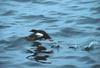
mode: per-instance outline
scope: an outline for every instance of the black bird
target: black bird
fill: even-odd
[[[59,45],[55,42],[54,41],[49,35],[48,33],[42,30],[39,30],[33,29],[29,31],[34,33],[32,34],[25,38],[30,41],[43,40],[43,39],[46,40],[50,40],[48,41],[53,44],[50,45],[54,45],[51,47],[59,47]]]
[[[51,38],[48,34],[47,32],[46,34],[46,32],[42,30],[37,30],[33,29],[29,32],[34,32],[34,34],[41,38],[48,39],[52,40],[51,39]]]
[[[32,34],[27,37],[26,38],[31,41],[42,40],[42,39],[46,40],[53,41],[52,38],[47,34],[49,33],[44,32],[46,31],[33,29],[29,32],[33,32],[33,34]]]

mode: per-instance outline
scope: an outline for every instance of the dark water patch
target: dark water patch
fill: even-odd
[[[50,11],[50,13],[49,11],[50,15],[60,15],[61,16],[66,15],[70,15],[68,14],[63,12],[55,11]]]
[[[96,36],[99,37],[100,36],[100,32],[87,32],[88,35]]]
[[[23,23],[21,24],[28,23],[32,23],[32,21],[28,20],[19,20],[15,21],[16,23],[12,25],[15,25],[19,23]],[[33,26],[33,25],[32,24],[32,26]]]
[[[69,8],[73,11],[80,11],[81,9],[81,11],[86,9],[86,7],[74,6],[69,6]]]
[[[33,62],[29,61],[31,62],[25,62],[21,64],[24,65],[32,67],[39,67],[44,66],[42,64]]]
[[[95,60],[91,60],[85,63],[89,64],[93,64],[97,62]]]
[[[33,0],[32,3],[40,4],[47,5],[55,5],[59,3],[54,1],[50,1],[40,0]]]
[[[100,36],[100,32],[94,32],[93,35],[96,36]]]
[[[23,65],[18,64],[14,64],[12,61],[11,63],[7,62],[9,63],[0,65],[1,68],[24,68],[22,67]]]
[[[17,39],[13,37],[13,39],[8,40],[10,41],[6,40],[8,41],[5,40],[1,40],[0,43],[2,44],[6,44],[4,46],[4,50],[7,51],[9,51],[20,50],[24,49],[25,45],[29,45],[27,41],[22,38]]]
[[[19,47],[16,45],[17,46],[12,46],[8,45],[8,46],[4,48],[4,50],[9,51],[13,51],[21,49],[21,47]]]
[[[54,24],[56,25],[52,24],[54,25],[49,25],[49,27],[58,27],[58,25]]]
[[[94,27],[92,26],[84,26],[84,28],[89,29],[94,29]]]
[[[50,5],[54,5],[59,4],[57,2],[49,1],[43,3],[41,4]]]
[[[11,59],[13,57],[4,56],[0,56],[0,59],[6,59],[4,60],[8,59]]]
[[[0,44],[10,44],[10,42],[6,40],[0,40]]]
[[[62,57],[55,57],[52,59],[77,59],[81,57],[79,56],[66,56]]]
[[[73,8],[78,8],[80,6],[76,5],[74,5],[69,7]]]
[[[34,53],[34,55],[27,56],[26,58],[32,61],[38,62],[39,63],[50,64],[52,63],[48,61],[48,58],[51,56],[43,54],[41,53],[42,54],[36,53]]]
[[[81,19],[76,20],[77,24],[99,24],[100,23],[100,19],[98,19],[90,17],[81,17]]]
[[[46,17],[43,15],[25,15],[27,16],[22,16],[15,18],[18,19],[24,19],[37,20],[41,20],[52,19],[51,17]]]
[[[99,45],[94,48],[97,49],[99,53],[100,45],[99,43]],[[97,54],[100,55],[100,53]]]
[[[45,0],[33,0],[32,3],[34,3],[41,4],[45,2]]]
[[[100,27],[97,27],[96,30],[100,30]]]
[[[64,66],[54,67],[57,68],[79,68],[77,66],[73,65],[62,65]]]
[[[18,11],[10,10],[5,12],[1,14],[0,15],[1,16],[7,16],[16,15],[14,14]]]
[[[11,27],[12,26],[0,25],[0,29],[3,29]]]
[[[45,2],[45,0],[33,0],[32,3],[40,3],[38,4]]]
[[[94,66],[93,64],[91,68],[100,68],[100,64],[95,64]]]
[[[41,23],[53,23],[58,21],[60,20],[52,19],[46,19],[40,22]]]
[[[11,1],[22,2],[29,2],[33,0],[13,0]]]
[[[96,11],[96,14],[99,14],[100,12],[100,7],[96,7],[92,8],[89,10]]]
[[[86,9],[87,8],[73,8],[70,10],[77,11],[78,11]]]
[[[4,46],[0,44],[0,54],[7,52],[4,50]]]
[[[9,5],[9,3],[6,3],[2,2],[1,1],[0,6],[5,5]]]
[[[0,8],[6,6],[15,6],[15,5],[5,2],[0,2]]]
[[[88,56],[84,56],[86,57],[80,57],[78,60],[82,62],[85,62],[87,64],[91,64],[96,63],[96,61]]]
[[[7,65],[6,68],[24,68],[24,66],[19,64],[12,64],[14,65],[10,64],[12,65]]]
[[[84,34],[84,32],[80,30],[74,28],[68,27],[63,29],[62,28],[61,32],[58,32],[60,35],[69,37],[73,36],[80,35]]]
[[[73,23],[75,21],[71,20],[68,20],[64,23]]]
[[[94,3],[98,1],[82,1],[84,2],[80,1],[79,4],[85,4]]]
[[[0,66],[5,66],[10,64],[11,62],[12,61],[5,60],[4,61],[0,61]]]

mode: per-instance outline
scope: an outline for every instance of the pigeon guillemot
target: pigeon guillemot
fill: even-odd
[[[51,38],[48,34],[47,32],[46,34],[46,32],[42,30],[37,30],[33,29],[29,32],[35,32],[33,33],[39,37],[46,39],[51,39]]]
[[[33,34],[32,34],[27,37],[26,38],[31,41],[34,41],[43,39],[51,41],[53,41],[51,37],[44,31],[42,30],[37,30],[33,29],[29,32],[33,32]]]
[[[51,37],[50,37],[48,33],[42,30],[39,30],[33,29],[29,31],[33,33],[32,34],[26,37],[25,38],[30,41],[34,41],[33,42],[37,40],[44,40],[42,39],[46,40],[50,40],[49,41],[54,49],[54,47],[57,47],[58,49],[59,45],[55,42],[54,41]]]

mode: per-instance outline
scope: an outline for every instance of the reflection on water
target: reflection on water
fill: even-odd
[[[70,0],[61,0],[63,1],[57,0],[0,0],[0,67],[3,68],[67,68],[65,67],[72,68],[100,68],[100,60],[99,62],[100,56],[100,18],[100,5],[99,7],[100,1],[98,0],[83,0],[85,1],[80,0],[76,1]],[[25,37],[28,36],[32,33],[28,31],[32,30],[30,29],[40,29],[45,31],[55,40],[53,41],[60,45],[60,48],[58,49],[52,47],[52,48],[48,45],[52,45],[46,41],[42,41],[42,40],[35,42],[25,40],[24,36]],[[94,44],[92,48],[88,48],[89,44],[93,41],[99,42]]]
[[[51,56],[49,55],[53,53],[53,51],[51,50],[48,51],[46,47],[45,47],[39,42],[34,42],[33,45],[33,47],[28,50],[27,49],[28,53],[31,53],[31,55],[27,56],[28,59],[38,61],[36,62],[47,63],[51,63],[49,62],[44,62],[48,60],[47,59]]]

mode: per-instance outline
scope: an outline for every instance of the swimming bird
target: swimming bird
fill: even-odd
[[[30,41],[43,40],[44,39],[45,40],[54,41],[52,39],[48,34],[48,33],[42,30],[39,30],[33,29],[29,31],[33,33],[25,38]]]
[[[32,34],[25,38],[30,41],[42,40],[45,39],[43,40],[48,40],[49,42],[49,44],[50,42],[52,46],[50,47],[59,47],[59,45],[55,42],[54,41],[49,35],[48,33],[42,30],[39,30],[33,29],[29,31],[33,33],[34,34]]]
[[[52,39],[48,34],[47,32],[46,34],[46,32],[42,30],[37,30],[33,29],[29,32],[34,32],[34,35],[36,35],[38,39],[47,39],[51,41],[52,41]]]

